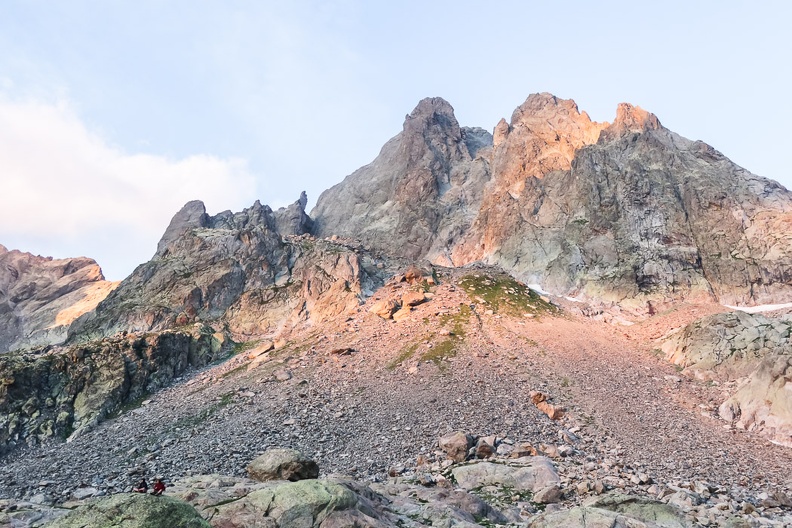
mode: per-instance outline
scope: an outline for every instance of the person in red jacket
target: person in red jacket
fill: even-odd
[[[162,495],[166,488],[164,484],[161,479],[157,478],[154,483],[153,490],[151,494],[157,496]]]

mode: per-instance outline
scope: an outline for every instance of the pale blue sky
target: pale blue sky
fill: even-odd
[[[442,96],[454,106],[460,124],[491,129],[531,93],[545,91],[574,100],[597,121],[613,120],[617,103],[627,101],[654,112],[665,126],[689,138],[704,140],[747,169],[792,187],[792,173],[785,163],[792,140],[790,90],[792,43],[788,2],[527,2],[407,1],[403,2],[341,1],[3,1],[0,8],[0,241],[8,248],[61,257],[86,255],[97,259],[109,278],[120,279],[151,256],[171,216],[189,199],[204,199],[210,214],[247,207],[257,199],[276,208],[292,202],[306,189],[311,205],[322,191],[374,158],[385,141],[400,131],[403,119],[423,96]]]

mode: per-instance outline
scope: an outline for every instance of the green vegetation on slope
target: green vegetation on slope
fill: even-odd
[[[512,277],[505,274],[494,276],[488,276],[481,274],[471,274],[463,277],[458,283],[470,297],[471,299],[481,303],[494,312],[507,315],[520,316],[527,314],[537,315],[545,313],[556,313],[559,309],[542,298],[540,295]]]

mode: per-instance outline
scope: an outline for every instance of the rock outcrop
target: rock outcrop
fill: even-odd
[[[61,343],[66,339],[68,327],[77,317],[92,310],[118,283],[105,281],[100,268],[94,260],[87,258],[57,259],[41,257],[15,250],[9,251],[0,244],[0,354],[12,350]]]
[[[449,104],[441,98],[428,98],[421,101],[413,112],[406,117],[402,132],[387,142],[374,162],[357,170],[340,184],[323,192],[311,214],[315,222],[314,233],[321,237],[336,235],[357,239],[388,252],[411,259],[429,257],[442,264],[450,263],[448,251],[456,242],[460,234],[466,231],[478,208],[483,186],[489,177],[485,156],[490,150],[492,139],[486,131],[460,127]]]
[[[280,329],[308,321],[319,322],[358,305],[359,301],[381,282],[379,266],[384,266],[357,247],[315,239],[307,234],[312,222],[304,212],[306,198],[304,193],[296,203],[274,212],[259,202],[239,213],[224,212],[208,217],[201,202],[190,202],[176,214],[161,240],[155,258],[140,266],[92,312],[75,322],[69,333],[71,342],[104,338],[122,331],[139,332],[157,331],[199,322],[222,321],[240,339],[274,333]]]
[[[208,528],[212,526],[203,519],[193,506],[172,497],[156,497],[144,494],[128,493],[94,500],[46,525],[51,528],[113,528],[117,527],[130,528],[147,528],[158,526],[173,528]]]
[[[666,340],[662,346],[666,359],[683,368],[685,372],[701,379],[717,382],[728,388],[728,396],[719,409],[720,417],[739,428],[760,432],[778,443],[792,447],[792,377],[792,323],[782,319],[771,319],[738,311],[710,316],[694,322]]]
[[[614,123],[595,123],[570,100],[561,100],[549,94],[534,94],[515,111],[509,123],[503,120],[494,129],[493,145],[470,149],[449,105],[440,99],[423,100],[405,122],[403,131],[386,144],[377,159],[321,195],[313,212],[316,233],[321,236],[336,234],[360,238],[382,251],[459,267],[478,260],[503,267],[529,283],[540,283],[548,291],[620,306],[631,313],[650,314],[679,299],[715,301],[731,304],[766,303],[792,293],[792,279],[787,264],[792,256],[792,237],[787,226],[792,222],[792,194],[775,182],[750,174],[704,143],[686,139],[664,128],[653,114],[628,104],[619,105]]]
[[[166,386],[189,367],[203,366],[229,353],[229,342],[210,328],[198,325],[188,331],[169,331],[154,335],[142,336],[131,335],[70,347],[48,347],[37,352],[0,354],[0,454],[14,446],[22,444],[34,445],[53,438],[70,439],[89,430],[107,415],[119,410],[122,406]]]

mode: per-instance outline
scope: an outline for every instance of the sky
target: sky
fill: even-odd
[[[321,192],[374,159],[384,143],[401,130],[404,118],[423,97],[441,96],[451,103],[461,125],[491,129],[534,92],[549,92],[573,100],[596,121],[612,121],[619,102],[630,102],[656,114],[663,125],[688,138],[704,140],[743,167],[792,188],[792,172],[787,161],[792,138],[792,31],[788,31],[792,3],[781,1],[504,1],[481,1],[259,0],[82,1],[4,0],[0,4],[0,245],[55,258],[86,256],[96,259],[109,280],[120,280],[151,257],[172,216],[189,200],[202,199],[209,214],[248,207],[258,200],[274,209],[291,204],[306,190],[311,208]]]

